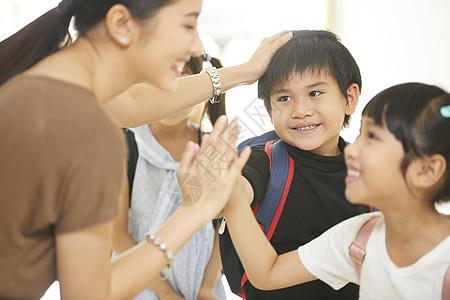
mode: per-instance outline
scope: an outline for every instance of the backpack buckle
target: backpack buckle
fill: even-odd
[[[366,248],[363,246],[354,241],[350,244],[349,249],[349,255],[354,261],[360,265],[362,265],[363,262],[366,254]]]

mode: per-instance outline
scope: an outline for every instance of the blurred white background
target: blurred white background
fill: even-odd
[[[329,29],[339,35],[360,66],[363,80],[363,86],[358,109],[354,115],[350,128],[343,132],[343,137],[352,143],[358,133],[361,109],[375,94],[392,85],[410,81],[418,81],[438,85],[450,92],[450,19],[447,14],[450,10],[450,0],[317,0],[313,1],[307,0],[204,0],[203,12],[199,20],[199,29],[206,51],[222,60],[225,67],[245,62],[257,47],[263,38],[286,29]],[[239,140],[263,133],[272,128],[262,103],[258,99],[255,85],[237,87],[227,93],[227,109],[230,117],[239,117],[244,129]],[[37,17],[58,4],[59,0],[2,0],[2,8],[0,12],[0,40],[4,39]],[[44,298],[49,299],[58,299],[57,289],[52,288]],[[239,299],[231,295],[229,299]],[[445,210],[450,213],[448,206]]]

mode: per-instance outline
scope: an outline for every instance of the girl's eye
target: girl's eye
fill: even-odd
[[[278,98],[279,103],[280,102],[284,102],[292,100],[291,99],[291,97],[289,96],[282,96]]]
[[[375,140],[379,138],[372,132],[368,132],[368,138],[372,140]]]
[[[309,96],[312,97],[316,97],[321,95],[323,93],[318,91],[317,91],[313,91],[309,93]]]

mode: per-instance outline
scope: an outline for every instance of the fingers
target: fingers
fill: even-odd
[[[276,47],[277,49],[281,47],[282,46],[293,37],[293,33],[291,31],[287,31],[289,32],[286,32],[271,42],[270,44]]]
[[[220,137],[223,142],[228,144],[233,151],[236,151],[235,147],[241,128],[241,127],[238,123],[237,118],[233,118],[233,119],[228,126],[222,133]]]
[[[247,146],[246,146],[241,153],[237,159],[233,161],[230,167],[230,173],[231,176],[236,175],[236,176],[240,175],[243,168],[247,162],[250,156],[251,152],[251,148]]]
[[[184,173],[188,171],[194,160],[197,153],[198,153],[199,145],[191,141],[189,141],[186,146],[186,148],[182,155],[181,159],[180,170],[179,168],[179,173]]]
[[[208,133],[209,134],[203,136],[201,142],[200,148],[200,152],[207,148],[208,147],[212,144],[215,144],[218,139],[221,139],[222,134],[229,128],[227,117],[223,115],[218,118],[213,127],[213,128],[212,132]]]
[[[207,144],[213,142],[211,141],[215,141],[224,131],[229,125],[228,126],[228,121],[226,116],[225,115],[221,115],[216,121],[213,127],[213,129],[204,142],[202,142],[202,144],[205,143]]]
[[[200,144],[206,143],[208,138],[209,138],[209,133],[204,133],[203,135],[202,133]]]
[[[272,50],[271,51],[272,55],[281,47],[288,41],[293,37],[293,33],[290,31],[284,31],[265,39],[262,43],[266,43],[268,48]]]
[[[249,61],[246,63],[249,68],[249,73],[252,74],[250,78],[254,78],[248,81],[249,84],[257,80],[264,74],[271,59],[277,50],[281,47],[288,41],[293,37],[293,33],[289,31],[284,31],[264,39]]]
[[[277,42],[281,42],[283,44],[292,38],[293,34],[292,31],[286,30],[276,34],[265,39],[264,40],[270,45],[273,43]]]

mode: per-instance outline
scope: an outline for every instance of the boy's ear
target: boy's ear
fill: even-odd
[[[345,113],[346,115],[350,115],[354,113],[359,99],[360,92],[359,87],[356,83],[352,83],[348,89],[347,90],[347,100],[345,108]]]
[[[114,41],[121,46],[126,47],[132,42],[133,20],[131,14],[125,6],[121,4],[116,4],[111,7],[108,12],[105,19],[106,26],[109,34]]]
[[[440,154],[435,154],[429,157],[419,158],[412,161],[408,167],[407,172],[409,172],[409,178],[414,187],[421,189],[427,189],[439,184],[445,172],[446,168],[446,161],[444,157]]]

